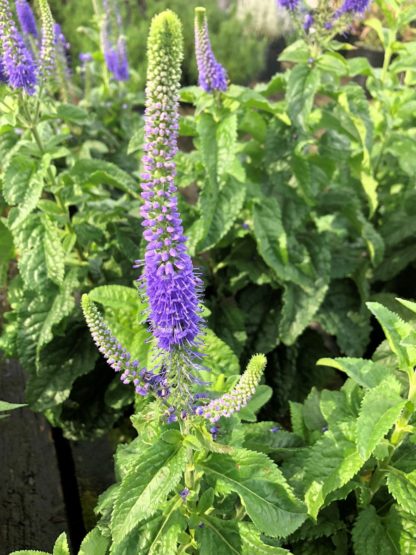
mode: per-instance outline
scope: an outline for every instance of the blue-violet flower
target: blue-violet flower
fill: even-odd
[[[220,91],[227,91],[227,75],[225,70],[221,64],[217,61],[213,53],[209,37],[208,26],[205,8],[199,7],[195,9],[195,48],[199,77],[199,84],[202,89],[207,92]]]
[[[16,11],[22,32],[25,34],[29,34],[36,38],[38,37],[38,32],[35,18],[31,7],[27,0],[16,0]]]

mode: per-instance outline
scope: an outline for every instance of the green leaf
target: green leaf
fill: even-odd
[[[57,116],[64,121],[81,125],[88,123],[88,114],[85,110],[78,106],[71,104],[66,104],[60,103],[57,108]]]
[[[89,532],[82,542],[78,555],[106,555],[108,549],[109,543],[109,539],[103,536],[97,527]]]
[[[285,455],[286,452],[290,453],[294,449],[303,445],[301,439],[294,433],[282,429],[273,422],[257,422],[259,423],[248,424],[243,426],[244,436],[244,441],[243,446],[248,449],[255,451],[262,452],[274,458]]]
[[[412,554],[416,552],[416,518],[402,510],[397,505],[393,505],[390,510],[386,518],[385,522],[389,537],[394,542],[395,548],[394,555],[401,554]]]
[[[357,451],[354,441],[354,423],[340,423],[338,427],[333,430],[329,430],[310,448],[308,457],[305,464],[306,489],[305,498],[309,513],[312,517],[316,518],[328,495],[348,483],[360,469],[365,462]]]
[[[236,145],[237,143],[237,113],[229,113],[224,116],[221,119],[216,130],[216,138],[218,153],[218,166],[217,170],[220,183],[229,172],[231,166],[234,161]]]
[[[65,317],[70,315],[75,305],[75,300],[72,292],[79,286],[79,284],[76,270],[71,270],[66,276],[58,293],[53,299],[51,305],[46,308],[43,304],[38,308],[38,315],[43,320],[39,331],[36,349],[36,360],[37,368],[39,368],[40,353],[43,347],[53,339],[53,335],[52,331],[54,326],[63,320]],[[35,301],[40,300],[39,296]]]
[[[325,358],[319,359],[316,364],[319,365],[332,367],[345,373],[356,382],[363,387],[368,388],[372,388],[377,386],[392,374],[393,369],[388,368],[386,365],[373,362],[374,361],[358,358],[336,358],[335,359]]]
[[[409,473],[403,472],[394,468],[391,468],[387,475],[387,485],[390,492],[404,511],[416,517],[416,470]]]
[[[15,551],[9,554],[12,555],[52,555],[48,552],[33,550],[18,550],[20,551]]]
[[[290,71],[288,81],[286,98],[288,105],[288,110],[289,116],[293,124],[301,127],[305,129],[307,125],[307,119],[312,109],[315,95],[320,85],[320,72],[312,66],[308,65],[298,64]]]
[[[197,251],[205,251],[215,246],[229,231],[239,215],[244,203],[246,192],[246,186],[234,178],[230,176],[227,181],[215,197],[207,197],[202,193],[200,199],[200,205],[202,220],[204,227],[203,235],[196,247]],[[208,214],[212,214],[211,221],[208,220]],[[213,203],[213,205],[208,205],[208,202]]]
[[[14,251],[13,239],[12,235],[6,226],[0,220],[0,288],[4,285],[7,279],[8,270],[10,261],[13,259]]]
[[[368,459],[378,444],[384,437],[392,427],[399,417],[402,410],[406,402],[400,395],[400,383],[392,375],[378,385],[366,392],[362,404],[357,424],[357,447],[363,459]]]
[[[157,532],[153,538],[151,543],[148,548],[147,555],[175,555],[179,552],[177,546],[179,542],[180,535],[186,528],[187,524],[186,520],[179,510],[175,510],[168,513],[158,525]],[[176,503],[172,508],[177,508],[178,504]]]
[[[203,515],[202,520],[204,527],[197,529],[196,535],[199,546],[199,555],[242,555],[242,544],[237,524],[233,521],[229,521],[210,515]]]
[[[405,370],[416,365],[416,346],[403,346],[401,341],[410,335],[413,329],[411,325],[405,322],[396,314],[392,312],[381,304],[373,302],[367,302],[367,306],[377,319],[382,327],[391,349],[396,355],[398,359],[400,368]]]
[[[5,171],[2,188],[2,192],[6,201],[10,205],[17,205],[23,202],[27,193],[32,175],[36,169],[36,162],[32,159],[22,154],[17,154],[12,158]]]
[[[126,172],[114,164],[103,160],[93,159],[82,159],[77,161],[69,171],[71,176],[78,179],[82,185],[87,184],[109,185],[117,188],[127,193],[136,198],[139,198],[139,187],[135,180]]]
[[[259,530],[273,537],[285,537],[299,527],[305,519],[304,506],[296,497],[280,471],[266,455],[242,449],[234,449],[232,455],[218,454],[212,454],[209,459],[199,466],[206,474],[217,482],[217,489],[225,493],[235,492],[239,495],[248,515]]]
[[[207,329],[204,335],[204,341],[203,352],[205,356],[204,359],[204,364],[209,370],[209,374],[206,376],[208,380],[213,381],[213,378],[223,374],[225,377],[239,375],[240,373],[240,366],[238,358],[229,346],[217,336],[215,334],[212,330]]]
[[[262,540],[259,531],[252,525],[246,522],[238,522],[238,528],[242,543],[242,555],[290,555],[290,552],[280,547],[276,547],[265,544]]]
[[[44,229],[44,237],[43,242],[46,268],[48,277],[54,282],[59,285],[61,285],[64,277],[65,255],[61,241],[59,239],[59,230],[51,218],[44,213],[41,217]]]
[[[253,216],[254,232],[259,252],[264,260],[274,271],[278,279],[287,280],[296,279],[296,270],[291,267],[289,263],[288,246],[288,239],[282,223],[281,209],[277,200],[272,197],[261,203],[255,204],[253,211]]]
[[[374,506],[370,505],[359,513],[352,532],[352,536],[354,548],[355,555],[397,555],[399,552],[396,547],[381,517],[379,517]]]
[[[89,292],[88,295],[91,301],[100,303],[106,307],[123,310],[127,307],[136,306],[140,309],[145,308],[140,305],[142,304],[137,289],[119,285],[105,285],[103,286],[96,287]]]
[[[47,174],[47,170],[50,164],[50,159],[48,156],[44,156],[41,161],[39,166],[35,168],[30,177],[29,182],[24,184],[24,189],[19,194],[19,202],[17,203],[17,207],[12,209],[9,214],[9,219],[10,227],[12,230],[19,226],[24,219],[36,208],[41,197],[45,183],[45,178]]]
[[[55,543],[53,550],[53,555],[71,555],[69,549],[69,547],[66,534],[62,533],[58,538]]]
[[[118,493],[112,518],[112,532],[115,543],[120,542],[144,520],[152,516],[158,509],[161,503],[165,501],[170,492],[175,488],[182,476],[185,465],[185,448],[167,443],[162,438],[143,452],[141,457],[124,478]]]
[[[13,410],[26,406],[26,404],[20,404],[10,403],[5,401],[1,401],[0,399],[0,412],[3,412]]]

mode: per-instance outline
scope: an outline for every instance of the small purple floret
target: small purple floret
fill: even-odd
[[[299,0],[277,0],[278,5],[282,6],[281,7],[291,11],[295,11],[299,4]]]

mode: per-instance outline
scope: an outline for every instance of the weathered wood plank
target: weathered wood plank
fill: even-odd
[[[37,549],[51,552],[54,541],[61,532],[68,529],[55,450],[49,425],[41,415],[35,414],[26,408],[15,410],[8,418],[0,420],[0,466],[2,473],[0,484],[0,555],[9,555],[11,551],[19,549]],[[0,359],[0,399],[12,402],[24,402],[24,388],[25,380],[23,371],[16,361]]]

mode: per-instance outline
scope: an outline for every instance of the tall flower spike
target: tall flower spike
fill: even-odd
[[[195,48],[199,77],[199,84],[202,89],[207,92],[220,91],[227,91],[227,75],[225,70],[221,64],[217,61],[213,53],[209,37],[207,20],[206,15],[206,10],[202,7],[195,8]]]
[[[3,58],[3,68],[9,85],[13,88],[18,89],[22,89],[29,94],[33,94],[35,89],[36,81],[36,69],[34,60],[32,54],[25,44],[15,25],[8,0],[0,0],[0,39]]]
[[[113,335],[103,320],[95,305],[89,300],[88,295],[83,294],[81,303],[84,315],[88,326],[91,332],[93,339],[99,350],[112,368],[120,374],[120,380],[125,384],[133,383],[135,387],[136,393],[143,394],[147,392],[148,388],[141,376],[144,370],[139,368],[139,362],[132,359],[131,355],[127,352]]]
[[[44,80],[48,79],[53,73],[55,66],[55,38],[54,25],[55,25],[51,11],[47,0],[39,0],[39,4],[42,28],[41,33],[40,60],[40,66],[39,71],[41,79]]]
[[[141,180],[143,204],[141,208],[142,224],[145,230],[143,236],[147,242],[142,279],[149,301],[149,324],[160,351],[157,364],[168,371],[168,379],[185,404],[190,397],[190,385],[195,379],[193,369],[198,369],[197,358],[198,337],[202,323],[199,304],[199,294],[202,282],[196,275],[187,249],[180,215],[178,209],[177,188],[174,182],[176,171],[174,159],[177,149],[178,119],[178,95],[183,46],[181,23],[174,13],[168,10],[153,18],[148,39],[148,60],[145,120],[145,154],[142,159],[143,169]]]
[[[117,81],[127,81],[129,78],[129,69],[126,48],[125,36],[122,33],[122,24],[120,12],[114,4],[110,4],[108,0],[103,0],[103,6],[104,14],[101,26],[101,38],[106,66],[109,71]]]
[[[257,354],[252,357],[245,371],[239,380],[237,384],[230,393],[225,394],[219,398],[210,401],[208,405],[197,407],[195,411],[196,414],[204,417],[213,423],[217,422],[222,416],[229,417],[234,413],[240,411],[249,401],[254,394],[258,385],[267,363],[266,358],[263,354]]]
[[[20,26],[23,33],[31,35],[36,38],[38,37],[38,32],[35,18],[32,9],[27,0],[16,0],[16,11]]]

